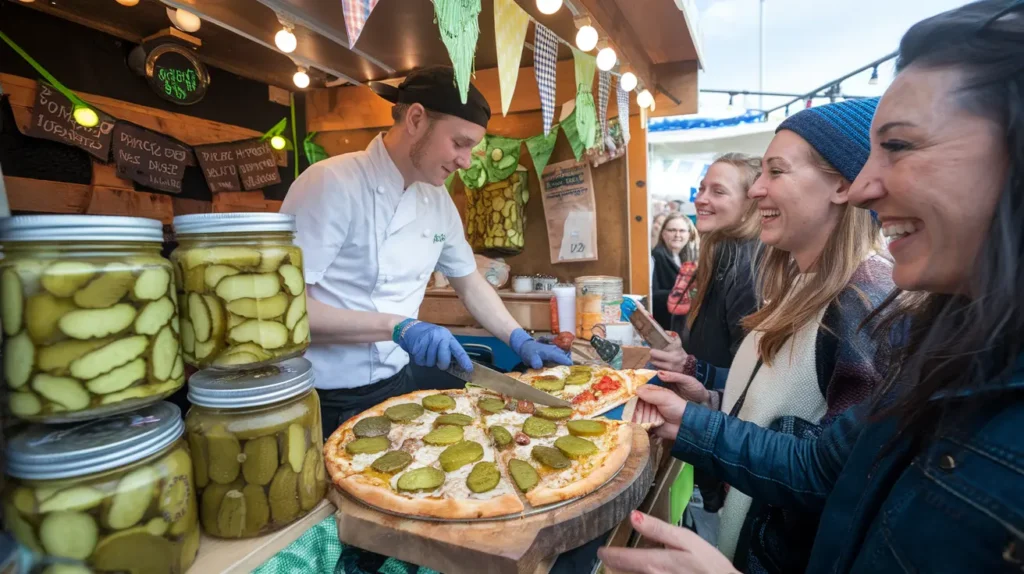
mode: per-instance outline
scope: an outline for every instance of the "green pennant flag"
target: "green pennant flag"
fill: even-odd
[[[593,86],[596,67],[596,59],[592,56],[574,48],[575,75],[577,87],[577,93],[575,103],[576,125],[579,138],[586,149],[594,148],[596,142],[597,122],[596,106],[593,94]]]
[[[481,11],[481,0],[434,0],[436,20],[444,43],[449,52],[463,104],[467,102],[470,80],[473,70],[476,47],[480,31],[478,17]]]
[[[525,140],[526,147],[533,161],[535,169],[538,179],[542,178],[542,173],[549,161],[554,149],[557,138],[559,124],[555,124],[547,137],[542,133]]]
[[[574,109],[565,120],[561,122],[561,128],[572,148],[576,160],[579,161],[586,149],[585,145],[580,136],[577,119],[578,110]]]
[[[317,132],[308,133],[303,142],[303,148],[308,165],[312,165],[319,161],[326,159],[329,157],[325,149],[314,141],[313,140]]]

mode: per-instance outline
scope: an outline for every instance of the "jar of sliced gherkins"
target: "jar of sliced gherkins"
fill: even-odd
[[[310,342],[301,249],[294,244],[295,220],[293,215],[268,213],[214,213],[174,217],[174,230],[180,246],[170,255],[176,270],[177,287],[182,305],[181,320],[183,349],[186,362],[199,368],[243,369],[301,355]]]
[[[184,365],[180,350],[176,291],[173,287],[171,263],[160,255],[163,240],[162,223],[152,219],[107,216],[44,215],[0,219],[0,239],[4,256],[0,264],[0,315],[4,333],[3,364],[8,406],[14,415],[31,421],[56,423],[95,418],[138,408],[168,396],[184,384]]]
[[[324,497],[327,487],[319,399],[313,387],[312,363],[303,358],[296,358],[247,372],[201,371],[190,378],[188,398],[193,405],[186,416],[186,432],[195,463],[195,477],[199,492],[201,525],[209,535],[224,538],[247,538],[277,530],[310,512]]]
[[[184,426],[179,409],[171,403],[160,402],[129,413],[64,427],[31,426],[12,437],[7,446],[7,482],[3,496],[5,529],[27,548],[63,562],[62,567],[69,572],[183,574],[195,560],[200,541],[196,492],[193,483],[193,465],[186,442],[182,439]]]

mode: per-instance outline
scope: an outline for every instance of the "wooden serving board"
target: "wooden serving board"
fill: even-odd
[[[632,452],[617,475],[592,494],[557,508],[519,518],[465,522],[441,522],[398,517],[369,507],[334,487],[327,496],[339,508],[335,514],[340,540],[344,543],[434,569],[445,574],[518,574],[533,573],[551,557],[584,544],[609,531],[640,505],[651,486],[654,474],[648,435],[641,427],[634,425]]]

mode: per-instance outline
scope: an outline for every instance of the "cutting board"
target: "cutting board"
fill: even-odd
[[[541,564],[550,565],[549,558],[582,545],[609,531],[640,505],[652,484],[654,471],[648,434],[635,424],[632,451],[622,468],[614,478],[590,495],[547,511],[507,520],[485,520],[469,522],[440,522],[399,517],[385,513],[363,504],[336,488],[332,488],[327,497],[339,508],[335,514],[340,540],[347,544],[431,568],[446,574],[516,574],[535,573]]]

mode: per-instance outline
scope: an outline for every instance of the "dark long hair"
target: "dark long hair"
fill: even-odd
[[[971,296],[935,294],[913,297],[914,304],[908,309],[910,320],[909,343],[902,357],[903,370],[898,379],[908,388],[894,403],[876,406],[878,416],[895,416],[900,422],[901,434],[916,441],[927,440],[940,418],[947,416],[958,392],[1009,376],[1022,346],[1024,330],[1024,154],[1024,1],[984,0],[932,17],[913,26],[901,40],[897,71],[911,67],[927,69],[950,68],[962,71],[964,80],[956,95],[959,107],[992,121],[1003,130],[1009,165],[991,224],[961,292]],[[879,309],[899,306],[907,294],[893,293]]]

